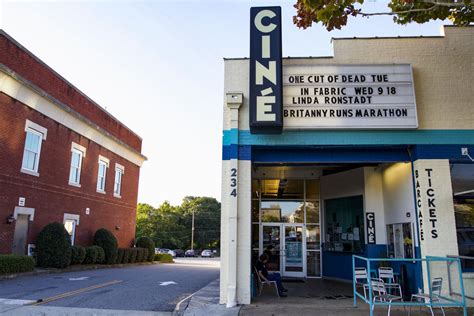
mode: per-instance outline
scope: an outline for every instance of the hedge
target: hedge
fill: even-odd
[[[124,248],[124,253],[122,263],[125,264],[130,263],[130,259],[132,252],[132,248],[126,248],[125,250]]]
[[[149,250],[145,248],[141,248],[143,249],[143,261],[141,262],[148,262],[148,259],[149,255],[148,257]]]
[[[144,253],[145,249],[143,248],[136,248],[137,250],[137,257],[136,262],[143,262],[145,258],[144,257]]]
[[[174,263],[172,255],[165,253],[167,254],[155,254],[154,259],[154,261],[158,261],[162,263]]]
[[[86,255],[86,250],[84,247],[80,246],[74,246],[72,247],[71,264],[81,264],[84,262]]]
[[[32,257],[19,255],[0,255],[0,274],[20,273],[23,272],[34,271],[35,261]]]
[[[37,265],[41,267],[47,267],[64,268],[70,265],[71,259],[71,244],[69,235],[65,229],[63,224],[58,222],[54,222],[45,226],[38,236],[36,242],[36,246],[35,250]]]
[[[118,251],[118,246],[117,241],[114,235],[108,230],[104,228],[96,230],[94,237],[94,245],[100,246],[104,250],[105,258],[102,263],[112,264],[116,262],[116,259]]]
[[[138,253],[138,249],[136,248],[131,248],[130,263],[135,263],[137,258]]]
[[[139,237],[136,242],[136,246],[142,248],[146,248],[148,251],[147,259],[145,260],[152,262],[154,257],[155,249],[155,245],[154,241],[150,238],[145,236],[141,236],[143,237]]]
[[[106,263],[106,257],[105,252],[103,248],[99,246],[94,246],[97,247],[98,254],[97,259],[97,263],[102,264]]]
[[[116,262],[117,264],[121,264],[123,260],[124,256],[125,249],[123,248],[119,248],[118,250]]]
[[[93,264],[97,262],[98,252],[98,247],[96,246],[89,246],[91,247],[86,247],[86,254],[85,258],[83,262],[85,264]]]

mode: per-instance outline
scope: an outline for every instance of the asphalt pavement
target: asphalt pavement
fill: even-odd
[[[177,259],[175,264],[161,264],[74,272],[20,277],[9,280],[0,280],[0,312],[17,308],[25,304],[38,304],[43,307],[66,307],[96,309],[139,311],[153,311],[172,312],[180,301],[217,279],[219,274],[219,259],[209,259],[193,258],[191,259]]]

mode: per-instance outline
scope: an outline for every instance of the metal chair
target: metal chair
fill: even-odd
[[[271,287],[273,285],[277,294],[278,297],[280,297],[279,290],[278,292],[278,287],[276,281],[271,281],[263,280],[259,272],[255,267],[254,269],[256,273],[259,286],[259,295],[260,297],[263,289],[263,285],[267,284]]]
[[[366,268],[360,267],[356,267],[355,270],[354,276],[354,280],[356,285],[356,289],[358,287],[362,287],[364,292],[364,297],[367,298],[367,294],[366,292],[368,288],[368,276]],[[361,280],[364,282],[359,282],[359,280]]]
[[[440,298],[441,294],[442,282],[442,278],[441,277],[437,278],[434,278],[431,283],[432,296],[428,295],[430,294],[424,293],[412,294],[411,299],[412,302],[414,299],[417,301],[421,300],[425,302],[429,308],[431,312],[432,313],[430,314],[434,316],[434,312],[430,304],[433,302],[440,302],[441,300]],[[446,315],[442,306],[440,306],[443,315]],[[411,307],[410,305],[409,314],[410,316],[411,311]],[[421,306],[420,309],[421,311]]]
[[[375,278],[377,279],[372,279],[371,282],[372,291],[374,295],[373,300],[374,304],[377,301],[384,302],[388,302],[388,313],[387,315],[389,316],[391,311],[391,305],[392,301],[403,301],[402,296],[398,296],[394,295],[388,293],[387,290],[385,282],[381,279],[379,278]],[[375,305],[372,305],[372,310],[374,309]]]
[[[394,288],[399,290],[399,294],[402,298],[403,297],[401,288],[400,284],[396,283],[394,275],[393,268],[389,267],[380,267],[378,270],[378,275],[379,279],[386,280],[390,281],[384,285],[389,291]]]

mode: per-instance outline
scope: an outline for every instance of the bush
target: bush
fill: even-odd
[[[86,250],[84,247],[80,246],[74,246],[72,247],[71,264],[81,264],[84,262],[86,255]]]
[[[148,256],[149,258],[148,253],[149,253],[148,249],[144,248],[142,248],[143,250],[143,261],[141,262],[148,262]]]
[[[144,250],[146,249],[142,248],[136,248],[137,250],[137,257],[136,262],[143,262],[144,260]]]
[[[118,250],[116,263],[119,264],[121,264],[123,261],[125,249],[123,248],[119,248]]]
[[[106,263],[106,257],[105,252],[103,248],[99,246],[94,246],[97,247],[98,254],[97,259],[97,263],[102,264]]]
[[[130,260],[132,252],[132,248],[128,248],[124,249],[124,254],[122,263],[125,264],[131,263],[130,262]]]
[[[155,245],[152,239],[148,237],[144,236],[143,237],[139,237],[136,242],[136,246],[142,248],[144,248],[148,250],[148,255],[146,256],[146,260],[151,262],[153,261],[155,249]]]
[[[170,254],[155,254],[154,259],[154,261],[158,261],[162,263],[174,263],[173,258]]]
[[[105,255],[105,259],[104,263],[111,264],[115,263],[117,255],[118,249],[117,241],[114,235],[108,230],[103,228],[97,230],[94,236],[94,245],[100,246],[104,251]]]
[[[131,248],[130,264],[131,263],[135,263],[137,258],[138,252],[138,248]]]
[[[65,229],[63,224],[57,222],[53,222],[45,226],[38,236],[36,242],[36,246],[35,250],[37,263],[39,267],[47,267],[64,268],[70,265],[71,259],[71,244],[69,235]]]
[[[86,247],[86,254],[85,258],[83,262],[85,264],[93,264],[97,262],[98,252],[97,247],[95,246],[89,246],[91,247]]]
[[[0,255],[0,274],[6,274],[33,271],[35,265],[35,261],[32,257],[20,255]]]

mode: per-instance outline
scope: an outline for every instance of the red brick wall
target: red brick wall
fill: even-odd
[[[120,247],[127,247],[131,245],[135,232],[136,209],[139,175],[139,167],[65,127],[14,99],[0,92],[0,253],[7,253],[11,251],[15,224],[6,224],[6,217],[13,213],[19,197],[26,197],[26,207],[35,208],[34,221],[29,224],[28,243],[34,243],[39,232],[47,223],[54,221],[63,222],[64,213],[80,214],[80,222],[76,229],[76,245],[90,245],[95,231],[99,228],[104,227],[112,231],[117,238]],[[39,177],[28,175],[20,172],[25,140],[24,129],[26,118],[48,129],[47,139],[42,142],[39,167]],[[80,188],[68,185],[72,141],[86,147],[86,156],[83,160],[81,172]],[[106,194],[96,193],[96,187],[99,154],[111,160],[106,177]],[[125,172],[123,176],[121,198],[114,198],[113,193],[115,162],[125,166]],[[85,208],[90,208],[90,216],[85,213]],[[121,227],[118,231],[115,226]]]
[[[21,48],[0,31],[0,63],[6,66],[38,87],[95,123],[137,151],[141,152],[142,141],[139,137],[82,94],[75,88],[69,84],[50,68],[37,60],[32,54]]]

